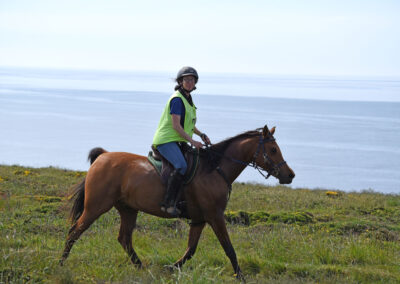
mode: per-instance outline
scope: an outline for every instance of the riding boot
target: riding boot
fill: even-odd
[[[178,195],[183,186],[183,176],[176,170],[174,170],[171,174],[168,180],[167,184],[167,188],[164,200],[161,205],[161,210],[170,214],[175,217],[179,216],[180,212],[180,210],[176,208],[177,198]]]

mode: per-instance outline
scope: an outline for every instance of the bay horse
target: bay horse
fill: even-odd
[[[188,242],[188,248],[182,257],[173,264],[179,268],[194,255],[201,234],[206,222],[211,226],[226,254],[230,260],[237,278],[244,279],[228,234],[224,217],[224,211],[227,205],[232,183],[248,165],[264,171],[278,179],[281,184],[290,184],[295,176],[294,172],[283,159],[281,151],[274,138],[275,126],[270,130],[266,127],[243,133],[201,150],[198,169],[192,181],[184,188],[183,192],[187,205],[188,218],[191,219]],[[60,264],[66,260],[74,243],[89,226],[104,213],[115,207],[120,214],[121,222],[118,240],[129,256],[133,264],[141,267],[142,264],[132,245],[132,232],[135,227],[138,211],[164,218],[173,218],[168,213],[161,211],[160,205],[166,190],[159,175],[146,157],[134,154],[121,152],[108,152],[101,148],[95,148],[88,154],[91,165],[84,180],[74,188],[74,202],[71,211],[72,226],[69,231]]]

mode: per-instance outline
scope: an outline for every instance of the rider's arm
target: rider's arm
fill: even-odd
[[[200,129],[199,131],[197,127],[194,127],[194,133],[199,136],[203,133],[200,131]]]
[[[207,135],[199,130],[195,127],[194,129],[194,133],[201,137],[201,139],[202,139],[204,143],[209,144],[211,144],[211,142]]]
[[[194,147],[199,148],[203,146],[204,145],[200,142],[194,140],[185,132],[180,123],[180,115],[172,114],[171,113],[172,119],[172,123],[174,130],[178,132],[182,138],[183,137],[186,140],[190,142]]]

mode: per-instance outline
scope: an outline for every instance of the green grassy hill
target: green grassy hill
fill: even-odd
[[[134,247],[144,265],[144,269],[137,269],[133,266],[117,240],[119,228],[119,217],[115,209],[104,215],[91,226],[76,243],[63,268],[58,265],[69,226],[67,218],[70,207],[68,200],[68,189],[82,179],[85,173],[51,168],[34,169],[15,166],[0,166],[0,283],[46,282],[51,283],[217,283],[235,283],[232,267],[211,229],[207,226],[202,235],[196,254],[181,270],[170,271],[167,267],[183,255],[186,247],[189,226],[185,220],[163,219],[139,213],[138,226],[133,235]],[[370,192],[356,193],[330,192],[326,190],[293,189],[286,187],[268,187],[260,185],[235,183],[226,213],[228,229],[242,269],[248,283],[396,283],[400,283],[400,196]]]

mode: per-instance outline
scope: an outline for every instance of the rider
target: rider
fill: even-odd
[[[164,200],[161,204],[161,210],[175,216],[179,215],[179,211],[176,207],[176,199],[179,192],[183,185],[183,177],[187,169],[187,164],[178,143],[184,143],[189,142],[194,148],[201,148],[203,144],[191,138],[194,133],[201,137],[202,141],[207,144],[211,144],[209,139],[206,135],[196,128],[196,108],[193,102],[191,94],[196,88],[195,86],[199,78],[196,69],[186,66],[180,69],[177,75],[176,80],[175,93],[169,99],[160,119],[158,127],[153,139],[153,144],[164,158],[170,162],[173,166],[174,170],[168,180],[167,185],[167,189]]]

